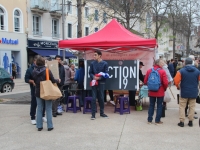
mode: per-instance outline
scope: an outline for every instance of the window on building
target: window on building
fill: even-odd
[[[104,11],[103,16],[103,22],[106,23],[107,23],[107,15]]]
[[[89,35],[89,27],[85,27],[85,36]]]
[[[41,36],[42,35],[41,28],[41,17],[36,15],[33,15],[33,35],[40,35]]]
[[[68,38],[72,38],[72,24],[68,23]]]
[[[21,22],[20,19],[20,12],[17,10],[15,10],[14,13],[14,28],[15,32],[20,32],[20,25],[21,27],[20,22]]]
[[[55,19],[53,19],[52,22],[52,37],[55,37],[59,38],[59,20]]]
[[[97,10],[95,10],[95,21],[99,21],[99,17],[98,14],[99,16],[99,11]]]
[[[88,18],[89,16],[89,8],[87,7],[85,7],[85,18]]]
[[[96,28],[95,26],[95,32],[99,31],[98,30],[97,26]]]
[[[5,13],[1,7],[0,10],[0,30],[5,30]]]
[[[72,2],[71,1],[67,1],[67,12],[70,14],[72,14]]]

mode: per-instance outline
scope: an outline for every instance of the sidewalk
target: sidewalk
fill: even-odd
[[[99,109],[96,116],[96,120],[92,121],[90,120],[91,114],[82,114],[82,112],[77,112],[76,114],[69,112],[64,112],[63,115],[53,118],[54,130],[50,132],[47,131],[46,123],[44,123],[44,129],[40,132],[37,131],[36,126],[30,124],[30,119],[29,115],[30,105],[20,105],[0,104],[0,150],[20,150],[24,149],[29,150],[57,150],[55,149],[64,150],[151,150],[193,150],[199,150],[199,140],[200,134],[199,129],[198,120],[194,120],[194,127],[187,127],[188,120],[186,117],[185,126],[184,128],[177,127],[177,123],[179,122],[177,101],[173,99],[168,105],[168,109],[166,111],[166,117],[161,120],[165,123],[159,126],[147,124],[147,116],[148,98],[146,101],[143,111],[135,111],[131,106],[131,114],[118,115],[120,114],[114,112],[114,107],[109,104],[105,105],[105,112],[109,117],[109,119],[99,118]],[[200,107],[198,104],[196,108],[197,116],[200,116]],[[175,95],[180,92],[174,87],[171,88]]]

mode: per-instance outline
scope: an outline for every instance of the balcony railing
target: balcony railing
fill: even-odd
[[[52,12],[56,11],[54,12],[61,12],[62,10],[62,8],[60,4],[58,3],[51,3],[50,11]]]
[[[50,8],[50,4],[49,0],[31,0],[31,9],[43,11],[48,11]]]
[[[38,31],[33,31],[33,35],[36,36],[42,36],[42,32]]]
[[[60,38],[60,34],[58,34],[52,33],[52,37],[55,38]]]

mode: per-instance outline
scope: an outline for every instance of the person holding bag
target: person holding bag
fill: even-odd
[[[60,83],[60,79],[56,80],[54,79],[53,75],[50,70],[48,71],[46,71],[45,63],[45,59],[40,56],[39,56],[36,61],[36,65],[34,69],[32,74],[35,85],[35,94],[37,102],[37,111],[36,120],[37,124],[36,125],[38,129],[38,131],[41,131],[43,128],[43,124],[42,120],[43,106],[45,101],[46,111],[47,121],[47,125],[48,131],[49,131],[53,130],[52,115],[52,100],[45,100],[40,97],[40,85],[42,81],[45,81],[47,76],[49,76],[50,81],[53,83]],[[47,74],[48,73],[50,74]]]

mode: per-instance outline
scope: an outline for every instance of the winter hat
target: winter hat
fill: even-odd
[[[185,59],[185,65],[192,64],[193,64],[193,62],[192,58],[189,57]]]

